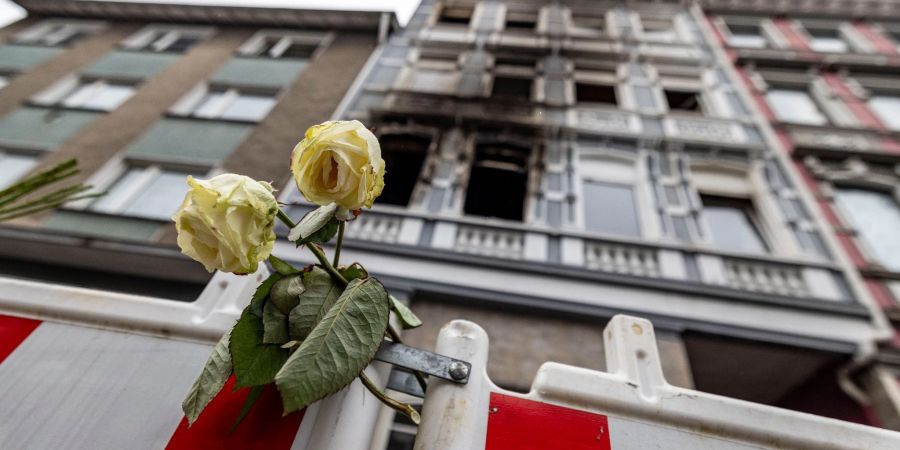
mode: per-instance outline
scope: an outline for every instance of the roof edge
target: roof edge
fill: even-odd
[[[392,30],[401,28],[394,11],[333,10],[302,9],[296,8],[270,8],[246,6],[227,6],[93,0],[12,0],[30,14],[102,19],[201,23],[231,25],[243,25],[316,29],[372,31],[377,32],[384,15],[389,15]]]

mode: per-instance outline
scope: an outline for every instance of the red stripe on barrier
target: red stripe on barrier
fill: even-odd
[[[0,315],[0,364],[37,328],[41,321],[10,316]]]
[[[495,393],[491,393],[486,443],[485,450],[548,450],[555,449],[578,450],[611,450],[610,432],[607,416]]]
[[[243,450],[258,449],[273,450],[290,449],[298,431],[305,411],[296,412],[286,416],[282,416],[282,404],[277,390],[271,385],[267,386],[249,414],[232,433],[231,429],[249,393],[248,387],[233,392],[235,382],[233,375],[220,392],[208,405],[195,423],[189,428],[184,417],[167,445],[166,450],[238,449]]]

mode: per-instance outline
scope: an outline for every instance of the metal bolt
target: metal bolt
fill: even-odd
[[[462,362],[458,361],[454,361],[450,363],[448,368],[448,372],[451,378],[455,380],[462,380],[469,376],[469,367]]]

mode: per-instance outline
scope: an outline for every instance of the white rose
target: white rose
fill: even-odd
[[[382,192],[384,185],[385,164],[381,157],[381,151],[378,139],[361,123],[355,120],[326,122],[308,129],[304,139],[294,148],[291,163],[291,170],[298,188],[308,201],[321,205],[335,203],[344,208],[354,210],[364,206],[370,208],[375,200]]]
[[[191,188],[173,219],[178,232],[177,242],[183,253],[203,264],[208,271],[218,270],[238,274],[247,274],[256,272],[259,262],[270,256],[275,240],[274,223],[278,207],[272,188],[268,183],[256,181],[248,177],[229,173],[220,175],[208,180],[198,180],[189,176],[187,182]]]

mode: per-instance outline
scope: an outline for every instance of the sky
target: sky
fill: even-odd
[[[165,3],[195,4],[233,6],[262,6],[325,9],[393,10],[397,13],[400,24],[405,24],[413,12],[419,0],[116,0],[120,1],[132,1]],[[25,16],[24,10],[9,0],[0,0],[0,28]]]

